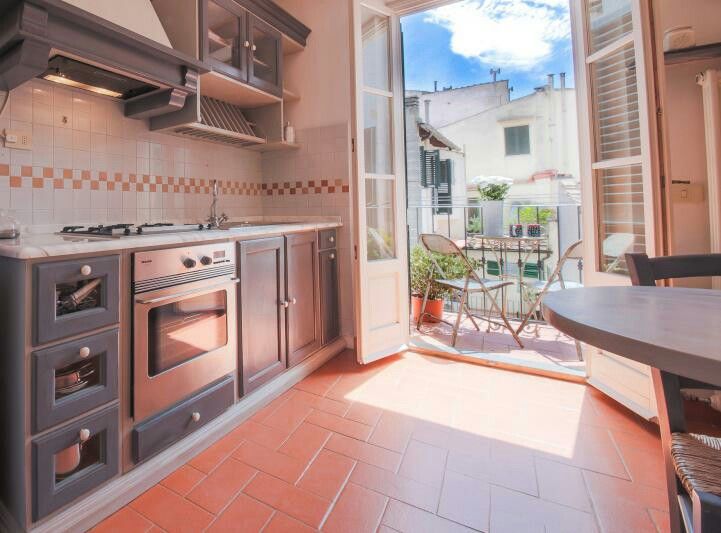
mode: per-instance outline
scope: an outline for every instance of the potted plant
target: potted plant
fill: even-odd
[[[429,253],[419,244],[412,248],[410,258],[410,276],[412,312],[412,318],[415,324],[421,311],[423,299],[429,280],[440,275],[435,269]],[[424,322],[437,322],[443,318],[444,298],[452,294],[452,290],[433,284],[430,289],[426,306]],[[436,261],[448,279],[464,278],[466,274],[466,265],[460,257],[437,254],[433,254]],[[478,261],[469,259],[474,268],[478,268]]]
[[[499,176],[478,176],[472,179],[472,183],[476,186],[479,193],[483,225],[483,234],[489,236],[499,236],[503,235],[503,204],[513,183],[512,179]]]

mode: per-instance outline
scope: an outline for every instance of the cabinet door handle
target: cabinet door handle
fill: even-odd
[[[244,43],[244,47],[246,48],[250,48],[250,43],[247,39]]]
[[[92,269],[91,266],[87,265],[83,265],[80,270],[80,273],[84,276],[88,276],[92,273]]]
[[[88,429],[81,429],[79,433],[79,439],[81,443],[83,443],[90,439],[90,430]]]
[[[198,412],[193,412],[191,416],[191,418],[193,422],[197,422],[200,421],[201,417],[200,413]]]
[[[292,298],[291,300],[291,304],[295,305],[297,304],[297,300],[296,298]]]
[[[253,52],[257,51],[257,47],[254,43],[251,48]]]
[[[336,254],[332,253],[328,255],[330,260],[335,260],[335,255]]]
[[[88,357],[90,354],[90,348],[88,347],[81,347],[79,351],[79,356],[84,359]]]
[[[280,301],[280,305],[285,308],[287,309],[290,305],[290,302],[286,300],[285,300],[281,302]]]
[[[335,241],[336,240],[334,236],[330,236],[328,239],[328,240],[330,243],[334,243]]]

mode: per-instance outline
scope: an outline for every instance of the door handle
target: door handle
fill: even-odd
[[[180,292],[164,296],[146,300],[137,300],[137,303],[143,305],[151,305],[178,298],[206,292],[223,286],[229,283],[237,284],[241,281],[237,278],[233,278],[218,284],[211,285],[190,291]]]

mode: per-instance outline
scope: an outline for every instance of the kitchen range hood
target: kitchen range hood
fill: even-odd
[[[126,116],[139,119],[157,117],[183,109],[187,98],[197,93],[198,77],[208,69],[199,61],[151,38],[137,33],[62,0],[0,0],[0,19],[4,28],[0,35],[0,90],[10,90],[35,77],[124,101]],[[147,8],[152,11],[152,5],[147,1]],[[143,13],[138,11],[137,16],[142,17]]]

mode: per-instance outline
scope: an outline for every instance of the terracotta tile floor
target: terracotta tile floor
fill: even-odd
[[[487,323],[479,322],[480,331],[476,331],[469,319],[465,318],[461,322],[455,348],[461,352],[503,354],[523,365],[523,363],[542,363],[583,371],[586,363],[579,361],[575,345],[572,339],[549,325],[544,324],[532,325],[519,335],[525,347],[521,350],[507,330],[498,329],[487,332]],[[447,347],[451,347],[452,327],[444,323],[423,323],[420,333],[414,326],[411,331],[413,337],[420,337]],[[456,319],[456,313],[444,312],[444,319],[453,323]],[[511,320],[511,325],[517,328],[520,322],[516,320]]]
[[[460,531],[522,532],[652,532],[668,530],[660,442],[655,429],[588,386],[410,353],[406,353],[361,368],[349,351],[334,359],[124,508],[97,526],[94,531],[134,532],[257,531],[430,532]]]

